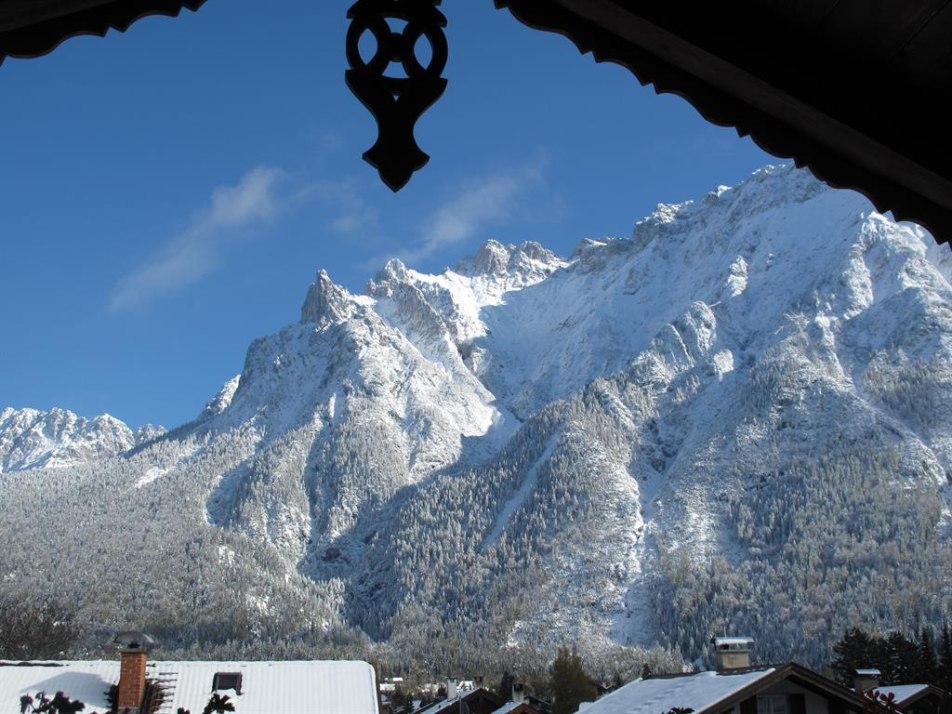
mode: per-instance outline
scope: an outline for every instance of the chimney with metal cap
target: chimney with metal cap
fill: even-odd
[[[856,669],[854,677],[854,691],[859,694],[864,694],[868,691],[878,688],[880,682],[881,674],[880,670],[872,668]]]
[[[717,671],[722,672],[735,670],[746,669],[750,667],[750,650],[753,644],[753,639],[748,637],[713,637],[711,642],[713,646]]]
[[[138,714],[144,698],[146,686],[146,667],[148,650],[154,643],[154,639],[142,632],[122,632],[113,640],[120,647],[120,673],[116,705],[117,710],[121,712],[128,709],[131,714]]]

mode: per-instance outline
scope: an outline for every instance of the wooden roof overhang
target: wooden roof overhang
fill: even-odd
[[[686,98],[708,121],[733,128],[776,156],[790,158],[833,186],[856,189],[866,195],[878,209],[923,224],[942,243],[952,238],[952,0],[735,0],[729,3],[699,3],[692,0],[493,0],[529,26],[561,33],[598,61],[612,61],[629,68],[642,83]],[[70,36],[126,30],[135,20],[151,14],[178,15],[183,8],[197,10],[205,0],[0,0],[0,57],[35,57],[49,52]],[[424,10],[433,16],[424,27],[431,39],[440,40],[432,10],[441,0],[358,0],[372,12],[413,14]],[[401,122],[412,140],[412,117],[396,118]],[[419,112],[438,94],[434,88],[431,97],[417,99]],[[426,158],[417,151],[407,161],[421,165]],[[394,55],[407,54],[392,44]]]
[[[790,158],[833,186],[859,190],[881,211],[891,210],[898,220],[911,219],[930,229],[939,243],[952,240],[952,0],[794,0],[735,0],[729,3],[699,3],[692,0],[494,0],[527,25],[564,34],[584,53],[591,51],[597,61],[612,61],[630,69],[640,82],[686,98],[709,122],[734,127],[741,136],[749,135],[761,148],[779,157]],[[632,121],[632,132],[638,132],[637,116]]]
[[[197,10],[206,0],[0,0],[0,64],[7,57],[29,58],[47,54],[68,38],[80,35],[94,35],[103,36],[111,29],[123,32],[138,19],[151,15],[177,16],[182,9]]]
[[[731,709],[735,705],[769,689],[779,683],[788,681],[827,699],[839,702],[843,711],[858,713],[864,712],[874,714],[889,714],[886,708],[797,663],[791,662],[777,666],[760,678],[743,688],[722,699],[712,703],[699,710],[695,714],[720,714]]]

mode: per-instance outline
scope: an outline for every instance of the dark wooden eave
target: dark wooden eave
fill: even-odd
[[[527,25],[567,35],[582,52],[592,52],[597,61],[613,61],[630,69],[641,83],[684,97],[711,123],[734,127],[741,136],[749,135],[761,148],[779,157],[790,158],[833,186],[859,190],[881,211],[892,211],[897,219],[916,221],[930,230],[940,244],[952,240],[952,0],[792,0],[785,2],[738,0],[728,3],[699,3],[692,0],[494,0]]]
[[[833,186],[856,189],[869,197],[878,210],[921,223],[942,243],[952,237],[952,0],[734,0],[730,3],[699,3],[692,0],[494,0],[528,25],[562,33],[599,61],[614,61],[630,69],[642,83],[684,97],[713,123],[732,127],[775,156],[790,158]],[[197,10],[206,0],[0,0],[0,57],[35,57],[49,52],[67,38],[82,34],[104,35],[111,29],[125,31],[135,20],[151,14],[178,15],[183,8]]]
[[[887,709],[880,705],[797,663],[789,662],[775,667],[763,677],[725,697],[702,708],[695,714],[717,714],[728,710],[749,698],[767,690],[777,684],[788,681],[825,698],[839,701],[844,711],[856,713],[888,714]]]
[[[68,38],[79,35],[94,35],[103,36],[111,29],[123,32],[138,19],[151,15],[177,16],[182,9],[197,10],[206,0],[0,0],[0,64],[7,57],[35,57],[47,54]]]

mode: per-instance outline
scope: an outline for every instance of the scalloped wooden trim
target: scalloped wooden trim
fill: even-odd
[[[952,210],[894,181],[867,170],[777,119],[707,83],[701,79],[583,18],[555,2],[541,2],[537,0],[494,0],[497,8],[505,8],[517,19],[532,28],[554,32],[568,38],[582,54],[591,53],[596,62],[612,62],[629,70],[642,85],[652,85],[656,93],[674,94],[686,100],[706,120],[716,125],[733,127],[740,136],[749,136],[759,148],[777,157],[792,159],[797,167],[806,167],[819,179],[834,187],[855,190],[867,197],[880,212],[891,211],[897,220],[913,220],[928,229],[938,243],[952,244]]]
[[[6,32],[0,33],[0,65],[6,57],[33,58],[48,54],[69,38],[82,35],[105,36],[111,29],[123,33],[135,22],[145,17],[156,15],[177,17],[184,8],[195,12],[207,0],[118,0],[105,5],[91,8]]]

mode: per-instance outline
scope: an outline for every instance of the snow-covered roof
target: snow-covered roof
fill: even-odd
[[[492,714],[507,714],[523,704],[521,702],[517,702],[509,701],[499,708],[493,711]]]
[[[736,648],[745,647],[750,647],[753,643],[753,639],[749,637],[714,637],[713,642],[714,646],[719,649],[722,647]]]
[[[874,689],[878,693],[888,695],[893,693],[895,704],[901,708],[903,702],[912,697],[929,688],[929,684],[907,684],[903,685],[897,685],[886,687],[881,687]]]
[[[352,661],[169,662],[148,662],[147,677],[163,685],[166,695],[157,714],[173,714],[180,707],[200,713],[211,695],[215,673],[241,673],[241,694],[232,690],[221,690],[234,702],[236,714],[377,714],[378,708],[374,670],[367,662]],[[19,714],[19,700],[22,695],[43,691],[51,695],[60,690],[71,699],[78,699],[86,704],[84,713],[108,711],[107,692],[119,680],[119,661],[74,661],[47,664],[33,663],[23,666],[0,662],[0,714]]]
[[[466,700],[473,696],[483,696],[487,695],[492,696],[490,692],[482,687],[478,687],[470,689],[459,689],[456,696],[437,702],[422,710],[417,714],[440,714],[445,711],[448,711],[456,707],[458,702]],[[465,681],[459,684],[465,684]]]
[[[446,711],[457,704],[464,695],[458,695],[458,696],[435,703],[417,713],[420,714],[439,714],[444,711]]]
[[[585,710],[585,714],[657,714],[675,707],[689,708],[699,712],[767,676],[774,672],[773,668],[737,673],[721,673],[709,671],[686,676],[650,678],[631,682],[589,705]]]
[[[0,662],[0,714],[19,714],[21,695],[33,696],[42,691],[51,696],[60,690],[71,699],[77,699],[86,704],[84,713],[109,711],[107,695],[111,687],[118,683],[119,663],[111,661],[89,661],[85,662],[55,663],[49,665],[33,664],[23,666]]]
[[[863,676],[881,676],[881,672],[879,669],[871,668],[860,668],[855,670],[856,674]]]

